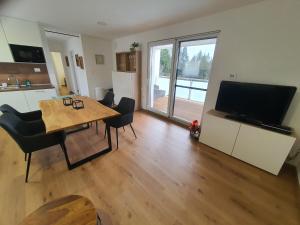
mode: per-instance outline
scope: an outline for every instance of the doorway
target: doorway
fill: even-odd
[[[66,77],[63,63],[61,53],[59,52],[51,52],[51,56],[53,61],[54,67],[56,73],[57,83],[58,81],[60,95],[64,96],[69,94],[69,92],[66,81]]]
[[[214,56],[215,47],[217,42],[217,34],[216,34],[203,36],[204,35],[153,42],[149,44],[149,69],[148,73],[149,86],[147,108],[152,111],[186,124],[194,120],[202,121],[202,113],[205,101],[209,78]]]
[[[171,93],[170,87],[171,79],[173,72],[174,50],[175,43],[174,40],[167,40],[165,41],[152,43],[150,46],[150,57],[149,76],[150,74],[149,81],[148,107],[150,110],[163,115],[167,116],[169,115],[170,91]]]
[[[49,30],[45,30],[45,34],[47,38],[47,42],[52,58],[53,65],[57,80],[57,84],[59,88],[61,96],[62,95],[77,94],[88,95],[88,89],[85,71],[79,67],[77,62],[75,59],[75,55],[82,55],[82,44],[79,35],[70,34],[54,31]],[[63,79],[60,70],[62,64],[64,71],[64,79]]]

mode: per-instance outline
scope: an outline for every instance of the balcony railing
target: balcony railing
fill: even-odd
[[[178,77],[175,85],[176,89],[175,97],[196,102],[204,102],[206,94],[208,82],[208,80],[202,79],[191,78],[183,77]],[[165,90],[165,92],[168,96],[169,89],[169,85],[170,77],[168,76],[159,76],[159,77],[156,81],[156,85],[158,85],[160,90]]]

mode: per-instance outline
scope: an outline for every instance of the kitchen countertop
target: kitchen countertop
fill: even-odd
[[[50,84],[43,84],[39,85],[33,85],[29,87],[22,87],[22,86],[18,88],[11,87],[5,88],[0,87],[0,92],[18,91],[34,90],[45,89],[50,89],[55,88]]]

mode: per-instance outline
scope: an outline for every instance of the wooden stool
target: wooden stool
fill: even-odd
[[[42,206],[28,216],[22,221],[21,225],[101,225],[101,221],[94,206],[90,200],[84,197],[77,195],[71,195],[63,198],[58,199],[48,203]]]

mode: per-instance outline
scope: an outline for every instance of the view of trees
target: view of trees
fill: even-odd
[[[186,78],[201,79],[207,80],[208,78],[211,67],[212,62],[212,58],[209,53],[204,53],[200,50],[197,55],[194,55],[190,60],[187,51],[187,47],[183,47],[180,51],[178,66],[178,77]],[[160,55],[161,76],[170,76],[171,70],[171,55],[169,50],[167,49],[162,49]]]
[[[166,75],[163,76],[169,76],[167,75],[171,73],[171,55],[169,50],[167,49],[162,49],[160,53],[160,66],[161,70],[160,72]]]

